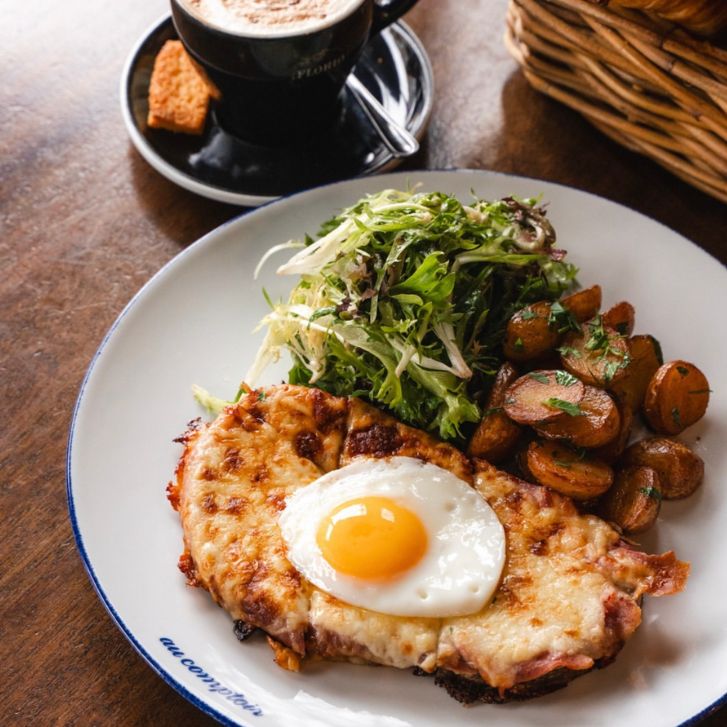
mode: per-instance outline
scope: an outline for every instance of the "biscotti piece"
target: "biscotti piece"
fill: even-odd
[[[197,135],[202,133],[211,98],[220,98],[219,92],[202,70],[194,63],[186,52],[181,42],[177,40],[169,40],[163,46],[155,60],[149,88],[149,110],[147,121],[149,127]]]

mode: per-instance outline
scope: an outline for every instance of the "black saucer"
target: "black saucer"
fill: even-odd
[[[397,162],[378,137],[361,109],[346,88],[342,91],[340,113],[332,126],[302,145],[291,148],[270,148],[249,143],[229,134],[219,126],[213,109],[202,136],[192,136],[147,128],[146,124],[148,85],[155,56],[165,41],[177,37],[171,18],[165,18],[146,33],[129,57],[122,80],[121,103],[127,129],[136,148],[153,167],[176,184],[207,197],[230,203],[253,206],[296,191],[343,179],[370,174],[392,168]],[[416,35],[400,20],[369,41],[355,69],[356,75],[379,100],[393,117],[419,138],[423,135],[431,109],[433,94],[432,72],[428,57]]]

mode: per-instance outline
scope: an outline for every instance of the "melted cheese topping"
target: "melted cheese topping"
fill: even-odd
[[[297,654],[434,670],[438,668],[483,680],[502,691],[562,667],[579,671],[612,657],[641,621],[637,599],[644,593],[670,594],[683,588],[688,568],[670,553],[654,557],[630,549],[613,528],[596,517],[579,514],[571,501],[536,485],[529,485],[478,461],[475,488],[489,503],[506,529],[507,563],[493,601],[476,614],[446,619],[389,616],[345,604],[313,587],[288,561],[277,521],[286,498],[324,472],[361,457],[414,456],[446,468],[464,479],[470,478],[471,464],[460,452],[400,423],[355,399],[351,402],[302,387],[282,386],[266,389],[264,398],[250,394],[201,431],[190,433],[170,499],[179,506],[187,552],[182,560],[190,582],[201,584],[235,618],[261,628]],[[297,664],[298,659],[279,659],[279,663]]]

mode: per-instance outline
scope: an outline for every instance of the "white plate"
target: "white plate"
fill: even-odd
[[[138,293],[110,330],[91,365],[78,400],[69,441],[68,496],[78,546],[99,595],[121,629],[161,677],[201,709],[228,724],[263,725],[479,725],[495,720],[498,725],[674,725],[693,719],[727,694],[727,632],[725,580],[727,493],[722,483],[727,473],[727,339],[723,317],[727,309],[727,272],[718,262],[674,232],[634,212],[594,196],[546,182],[482,172],[451,171],[395,174],[340,183],[287,198],[225,224],[177,256]],[[637,309],[637,330],[659,337],[667,357],[696,361],[707,375],[714,391],[707,418],[690,430],[688,438],[706,461],[707,475],[703,488],[686,501],[665,503],[656,530],[643,543],[652,551],[672,549],[694,565],[686,591],[678,596],[646,600],[643,625],[612,666],[579,679],[565,689],[529,703],[462,708],[428,680],[391,669],[338,664],[319,665],[295,675],[277,668],[263,640],[238,644],[228,617],[202,590],[189,589],[175,566],[182,547],[179,520],[164,497],[181,447],[171,442],[200,411],[189,393],[192,382],[224,396],[233,395],[261,339],[251,331],[266,309],[261,288],[276,296],[289,290],[291,279],[276,280],[270,263],[257,283],[251,276],[256,263],[269,245],[318,229],[319,223],[368,192],[415,182],[468,199],[471,189],[484,198],[543,193],[562,246],[581,269],[580,281],[603,285],[606,305],[627,298]],[[283,368],[268,375],[271,384],[285,374]]]

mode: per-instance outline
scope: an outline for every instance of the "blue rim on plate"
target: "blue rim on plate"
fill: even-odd
[[[142,293],[167,266],[170,260],[137,291],[108,330],[94,355],[84,376],[73,411],[69,428],[66,463],[66,491],[69,513],[73,535],[85,569],[93,587],[107,612],[135,650],[162,680],[198,709],[217,720],[222,724],[231,727],[247,727],[240,722],[230,720],[191,693],[185,686],[171,676],[144,648],[137,640],[116,611],[100,584],[86,550],[77,520],[73,495],[71,472],[71,459],[76,420],[86,386],[94,368],[95,364],[115,330],[134,305]],[[223,227],[235,221],[245,213],[242,213],[219,227]],[[195,245],[203,240],[205,236],[193,244]]]
[[[247,143],[225,132],[218,124],[213,109],[201,137],[148,128],[146,123],[148,86],[155,56],[165,41],[177,38],[171,17],[166,16],[146,31],[129,56],[121,77],[120,100],[124,123],[133,144],[148,163],[171,181],[193,192],[219,201],[246,206],[256,206],[301,190],[390,169],[400,162],[383,144],[371,127],[363,112],[345,88],[343,94],[342,110],[331,129],[300,147],[273,149]],[[433,74],[427,54],[414,32],[401,20],[370,39],[355,69],[357,76],[395,119],[419,139],[424,135],[433,103]]]
[[[171,265],[204,245],[207,239],[243,218],[257,217],[267,207],[280,201],[302,196],[316,189],[321,190],[336,186],[340,181],[283,196],[280,200],[273,200],[262,205],[256,210],[242,212],[203,236],[182,251],[164,265],[137,291],[112,324],[92,358],[84,377],[74,407],[69,428],[66,465],[66,492],[73,535],[83,563],[93,586],[103,605],[115,623],[133,647],[146,662],[166,683],[197,708],[221,723],[233,727],[246,727],[239,720],[232,720],[193,694],[145,649],[127,626],[112,604],[97,577],[84,543],[77,518],[71,471],[72,455],[77,417],[87,385],[92,375],[97,361],[119,325],[144,294]],[[695,715],[680,723],[678,727],[690,727],[697,724],[714,712],[727,704],[727,692]],[[453,172],[477,175],[483,170],[450,168],[442,169],[421,170],[425,172]],[[405,181],[416,175],[418,171],[408,171],[395,174]],[[508,179],[510,175],[488,170],[488,174]],[[662,228],[669,229],[662,223],[637,213]],[[598,199],[603,198],[579,189],[579,193]],[[698,250],[707,257],[718,262],[709,254],[695,245]],[[570,189],[567,185],[549,182],[552,186]],[[534,182],[543,181],[528,177]]]

